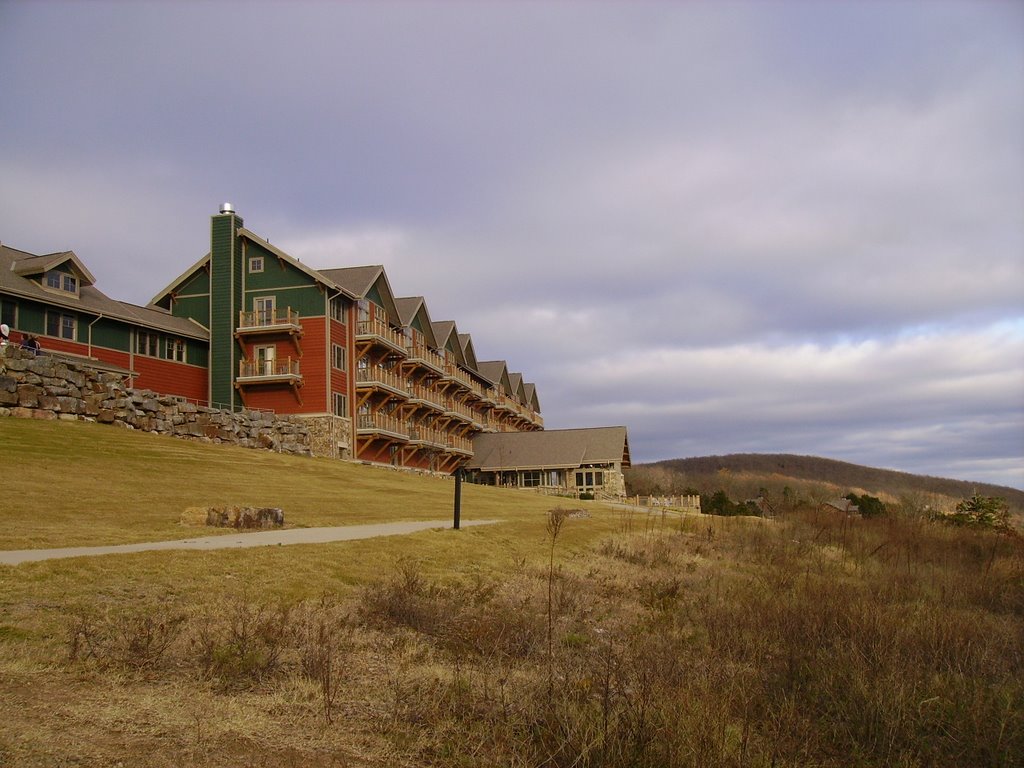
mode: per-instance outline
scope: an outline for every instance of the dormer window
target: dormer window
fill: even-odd
[[[45,273],[45,287],[55,290],[76,295],[78,294],[78,279],[75,275],[55,270],[50,270]]]

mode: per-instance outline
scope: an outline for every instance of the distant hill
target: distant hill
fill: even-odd
[[[957,499],[969,497],[975,494],[1003,497],[1017,511],[1024,510],[1024,491],[1010,487],[927,476],[865,466],[821,457],[786,454],[730,454],[722,456],[710,456],[664,460],[647,464],[635,465],[636,469],[659,468],[702,491],[727,478],[745,489],[759,482],[776,485],[789,479],[797,483],[823,484],[844,492],[856,489],[869,494],[896,498],[913,494],[937,495]]]

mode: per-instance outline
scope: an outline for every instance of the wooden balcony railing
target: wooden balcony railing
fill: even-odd
[[[357,432],[370,433],[385,433],[402,438],[408,439],[408,430],[405,423],[392,415],[380,413],[357,414]]]
[[[380,319],[373,318],[358,321],[356,325],[356,334],[357,340],[367,340],[382,344],[391,350],[406,355],[405,337],[399,332]]]
[[[382,385],[398,393],[408,396],[407,383],[405,379],[394,371],[374,366],[364,368],[357,368],[356,383],[357,388],[378,385]]]
[[[468,374],[456,365],[446,362],[444,365],[444,372],[446,377],[457,381],[468,389],[473,389],[473,384],[472,380]]]
[[[471,456],[473,452],[471,440],[465,438],[453,435],[446,436],[448,450],[452,452],[462,453]]]
[[[299,361],[290,357],[283,359],[261,360],[239,360],[239,379],[278,379],[301,378]]]
[[[464,404],[456,402],[451,398],[447,398],[444,404],[444,408],[447,413],[454,413],[468,421],[472,421],[476,420],[477,416],[469,407]]]
[[[407,427],[410,441],[423,442],[429,443],[438,447],[445,447],[447,444],[448,436],[443,431],[433,428],[420,425],[410,425]]]
[[[248,331],[275,328],[301,328],[299,313],[289,307],[281,309],[249,311],[239,311],[238,331]]]
[[[444,371],[445,363],[443,359],[438,353],[422,344],[417,344],[406,338],[406,348],[408,355],[410,361],[414,360],[419,361],[439,373]]]
[[[420,400],[429,403],[440,410],[445,410],[445,404],[443,398],[429,388],[419,384],[407,385],[408,394],[411,400]]]

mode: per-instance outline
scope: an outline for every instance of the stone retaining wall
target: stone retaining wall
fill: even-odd
[[[306,424],[301,418],[254,411],[231,412],[197,405],[149,391],[123,387],[122,377],[116,374],[98,371],[85,363],[48,355],[37,357],[9,345],[1,350],[5,355],[0,356],[0,416],[46,419],[85,420],[205,442],[228,443],[301,455],[310,455],[310,435]]]

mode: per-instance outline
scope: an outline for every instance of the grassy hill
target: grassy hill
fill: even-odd
[[[852,522],[811,511],[772,519],[677,516],[581,501],[559,511],[559,500],[521,491],[465,486],[463,518],[498,518],[497,525],[328,544],[207,551],[164,551],[0,565],[0,766],[256,766],[603,766],[1006,766],[1024,763],[1024,550],[1020,539],[896,518]],[[90,424],[0,419],[0,549],[179,538],[210,533],[178,524],[186,507],[233,504],[281,506],[291,526],[339,525],[404,519],[448,519],[451,509],[452,481],[351,464],[181,441]]]
[[[897,500],[910,497],[944,498],[947,505],[976,494],[1003,497],[1018,513],[1024,510],[1024,491],[1010,487],[925,476],[891,470],[874,468],[821,457],[786,454],[731,454],[729,455],[672,459],[636,466],[631,478],[641,494],[647,491],[642,489],[653,481],[697,488],[702,492],[711,492],[725,486],[731,486],[745,497],[754,497],[759,487],[780,488],[784,485],[816,490],[821,494],[844,494],[851,491]]]

